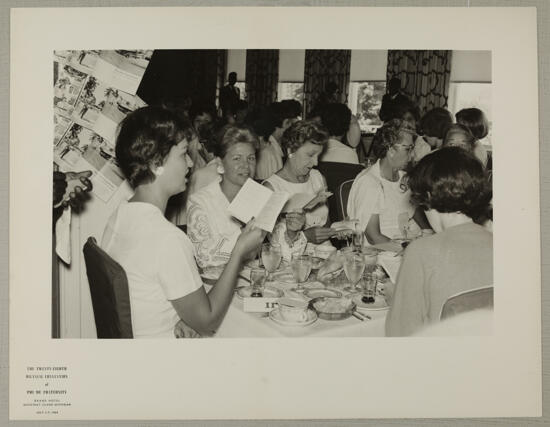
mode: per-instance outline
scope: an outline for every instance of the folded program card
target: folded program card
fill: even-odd
[[[255,218],[255,225],[260,228],[268,232],[272,232],[276,221],[283,207],[289,198],[289,194],[285,192],[275,192],[264,186],[257,183],[251,179],[248,179],[230,204],[228,209],[230,214],[239,220],[245,223],[249,222],[251,218]]]
[[[307,193],[296,193],[290,197],[284,206],[282,212],[289,212],[297,210],[301,210],[305,208],[316,196],[315,194]]]

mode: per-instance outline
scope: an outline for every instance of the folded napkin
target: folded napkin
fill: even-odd
[[[56,241],[56,252],[59,257],[67,264],[71,264],[71,245],[70,234],[71,212],[71,208],[69,207],[64,209],[62,215],[58,220],[55,227]]]

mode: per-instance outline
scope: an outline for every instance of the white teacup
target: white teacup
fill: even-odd
[[[281,316],[285,321],[294,322],[305,322],[307,319],[307,309],[308,305],[306,301],[296,299],[286,298],[281,298],[279,301],[279,308]]]

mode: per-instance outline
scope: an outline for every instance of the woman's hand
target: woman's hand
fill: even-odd
[[[243,229],[239,237],[236,242],[234,249],[234,254],[244,260],[256,254],[267,233],[254,225],[254,220],[252,219]]]
[[[320,191],[305,207],[304,205],[304,209],[309,210],[314,209],[317,205],[325,203],[330,196],[332,196],[333,193],[326,191]]]
[[[336,234],[337,234],[337,231],[328,227],[313,227],[303,231],[308,241],[315,244],[319,244],[327,240]]]

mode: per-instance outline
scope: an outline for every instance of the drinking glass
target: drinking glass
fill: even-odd
[[[282,257],[281,248],[279,244],[267,243],[262,244],[261,257],[264,266],[267,272],[268,272],[267,276],[266,281],[271,281],[272,273],[276,271],[281,261]]]
[[[353,233],[352,238],[352,243],[355,250],[361,251],[361,250],[363,246],[364,233],[363,232],[359,230],[355,230]]]
[[[266,270],[262,268],[253,268],[250,273],[251,291],[251,297],[262,297],[265,286],[266,276]]]
[[[365,273],[363,277],[362,296],[362,302],[369,304],[375,302],[376,289],[377,283],[377,276],[371,271]]]
[[[356,289],[357,284],[361,278],[365,269],[365,260],[363,255],[358,252],[352,251],[344,254],[344,271],[347,278],[350,283],[350,285],[344,289],[354,292]]]
[[[302,255],[296,254],[292,256],[291,263],[292,273],[298,285],[292,289],[298,292],[302,292],[304,289],[303,283],[306,282],[311,272],[312,266],[312,261],[310,255]]]

